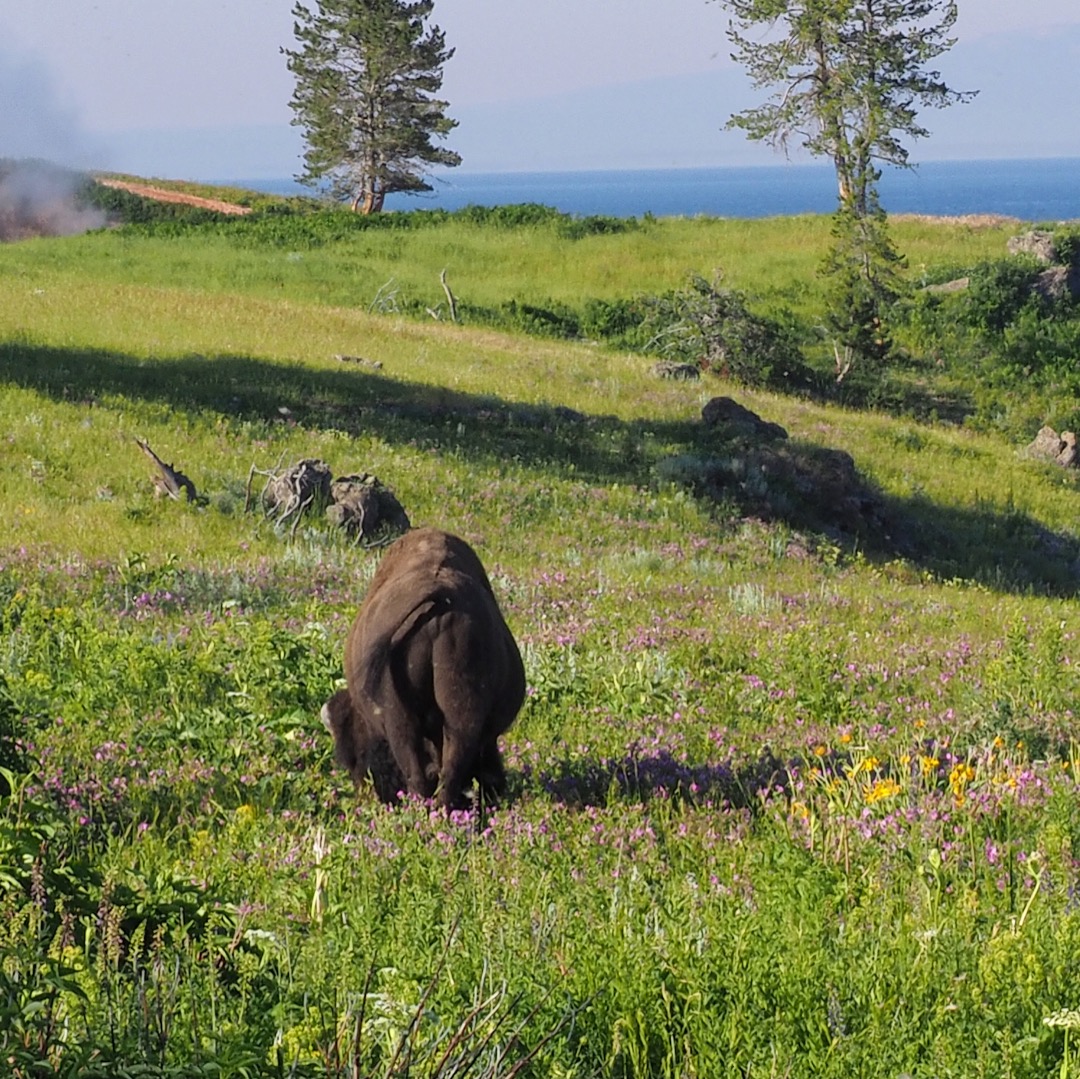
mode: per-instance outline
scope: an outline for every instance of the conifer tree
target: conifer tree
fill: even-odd
[[[304,173],[297,178],[308,185],[327,179],[333,196],[350,201],[352,208],[366,214],[381,211],[388,193],[431,191],[425,178],[431,166],[459,166],[461,155],[435,144],[458,125],[445,114],[449,103],[436,97],[442,86],[442,67],[455,51],[446,47],[444,32],[427,24],[434,0],[318,0],[313,10],[298,2],[293,9],[296,50],[282,49],[296,81],[292,100],[293,124],[305,128]]]
[[[892,245],[877,190],[881,164],[909,166],[909,152],[902,140],[925,137],[930,133],[917,121],[919,107],[942,108],[975,95],[951,90],[928,65],[955,43],[949,34],[957,18],[956,0],[718,0],[732,15],[728,36],[735,49],[731,57],[745,67],[755,88],[774,89],[767,102],[732,116],[727,126],[743,129],[749,138],[785,149],[796,139],[813,155],[827,157],[835,168],[838,192],[833,244],[822,270],[830,279],[830,300],[826,323],[835,335],[839,379],[858,357],[882,357],[890,350],[886,316],[901,287],[896,271],[902,260]]]

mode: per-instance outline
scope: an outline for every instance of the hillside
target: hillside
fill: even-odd
[[[1011,395],[1002,352],[994,386],[971,381],[975,354],[989,371],[991,335],[972,320],[1001,313],[1000,340],[1065,333],[1068,311],[1035,307],[1012,261],[959,297],[913,306],[906,360],[842,392],[703,372],[685,382],[655,375],[659,354],[581,330],[635,297],[671,295],[719,263],[754,315],[792,330],[811,373],[822,370],[810,332],[826,220],[589,224],[535,212],[361,224],[328,212],[160,217],[75,237],[34,239],[0,248],[0,475],[7,512],[0,520],[0,991],[0,1049],[14,1074],[196,1076],[656,1076],[925,1074],[1040,1077],[1069,1070],[1080,881],[1076,633],[1080,561],[1077,473],[1024,455],[1033,432],[992,412],[992,391]],[[319,459],[337,475],[373,473],[397,495],[413,523],[447,527],[476,546],[526,663],[527,702],[502,742],[511,787],[506,801],[445,816],[417,799],[382,805],[335,766],[318,710],[341,682],[343,640],[381,552],[345,535],[317,511],[281,518],[258,504],[267,471]],[[913,274],[934,282],[1000,258],[1009,227],[897,222]],[[197,499],[154,497],[153,470],[136,436],[192,479]],[[1023,407],[1059,426],[1068,392],[1030,372]],[[732,398],[786,435],[713,419],[719,397]],[[455,322],[439,279],[443,269],[458,303]]]

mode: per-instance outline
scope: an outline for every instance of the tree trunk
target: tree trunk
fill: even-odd
[[[383,199],[382,194],[371,189],[364,189],[357,193],[351,204],[352,210],[365,216],[382,211]]]

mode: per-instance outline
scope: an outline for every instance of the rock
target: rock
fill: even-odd
[[[1055,463],[1063,467],[1074,468],[1080,467],[1080,456],[1077,449],[1077,435],[1072,432],[1063,432],[1060,436],[1049,425],[1044,425],[1037,434],[1035,439],[1023,450],[1024,455],[1038,460]]]
[[[690,363],[684,363],[668,360],[663,360],[653,365],[650,372],[657,377],[672,380],[698,380],[702,375],[699,367]]]
[[[1033,291],[1052,301],[1080,298],[1080,267],[1050,266],[1035,277],[1032,287]]]
[[[1056,246],[1052,232],[1042,230],[1029,230],[1028,232],[1012,237],[1007,241],[1007,251],[1013,255],[1024,254],[1033,256],[1039,261],[1047,265],[1053,264],[1057,258]]]
[[[1077,435],[1072,432],[1063,432],[1061,436],[1063,447],[1055,460],[1060,466],[1075,468],[1080,467],[1080,456],[1077,449]]]
[[[758,439],[787,439],[788,435],[785,429],[778,424],[762,420],[757,414],[741,405],[730,397],[722,396],[713,398],[702,407],[702,420],[709,427],[723,427],[728,434]]]
[[[970,277],[963,277],[943,283],[929,285],[925,287],[924,291],[928,293],[939,294],[947,294],[962,291],[966,289],[970,286]]]
[[[1025,448],[1025,455],[1047,461],[1054,461],[1064,448],[1064,443],[1055,430],[1045,424],[1038,432],[1035,439]]]
[[[409,519],[397,498],[377,477],[364,473],[336,478],[330,485],[331,504],[326,509],[327,519],[333,524],[344,529],[358,539],[372,540],[377,537],[397,535],[406,531],[411,527]]]

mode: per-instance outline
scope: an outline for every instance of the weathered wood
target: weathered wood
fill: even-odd
[[[157,497],[164,495],[178,501],[182,490],[185,494],[188,502],[198,499],[195,486],[189,477],[161,459],[153,450],[146,440],[135,436],[135,442],[156,467],[156,472],[152,479]]]

